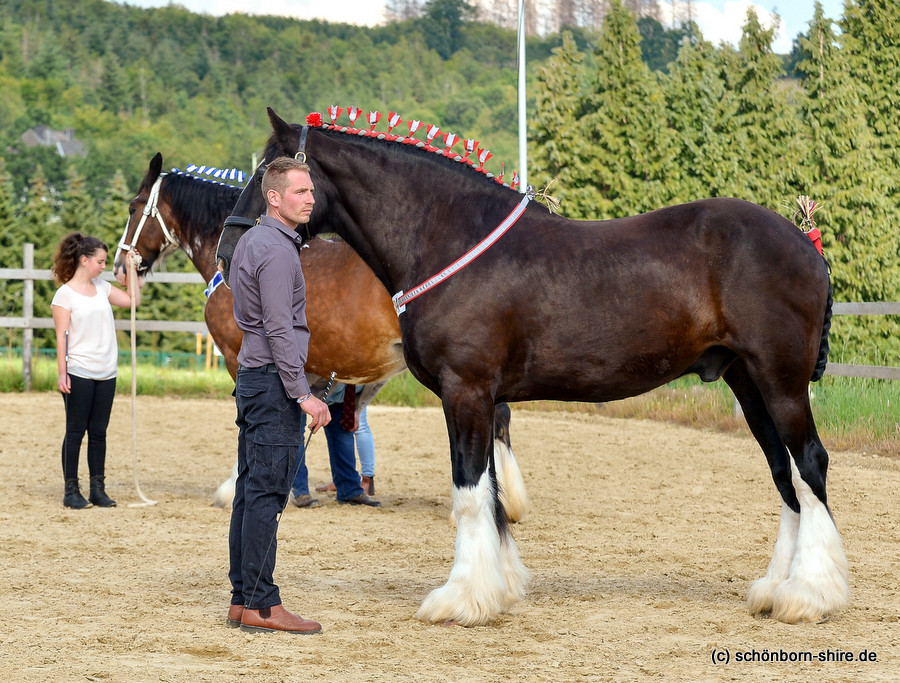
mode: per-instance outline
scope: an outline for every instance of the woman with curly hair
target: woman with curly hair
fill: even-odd
[[[51,271],[59,287],[51,303],[56,336],[58,371],[58,389],[62,393],[66,412],[66,431],[62,446],[62,463],[65,487],[63,506],[82,510],[92,504],[102,507],[113,507],[117,504],[105,492],[106,433],[115,394],[118,352],[112,306],[130,307],[133,283],[127,282],[127,292],[100,278],[107,265],[108,248],[100,239],[75,232],[64,237],[56,248]],[[80,493],[78,479],[79,454],[85,431],[88,435],[87,459],[90,477],[90,504]],[[140,303],[141,278],[137,278],[138,289],[134,292],[136,305]]]

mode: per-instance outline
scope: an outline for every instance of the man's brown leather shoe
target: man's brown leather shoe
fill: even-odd
[[[240,628],[245,631],[281,631],[298,634],[313,634],[321,632],[321,624],[311,620],[307,620],[284,609],[282,604],[257,610],[251,609],[243,609]]]
[[[239,604],[232,604],[229,608],[226,623],[230,628],[237,628],[241,626],[241,621],[244,610],[244,606]]]

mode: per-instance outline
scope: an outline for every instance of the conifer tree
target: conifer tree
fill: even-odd
[[[674,198],[678,201],[687,201],[707,197],[727,195],[739,170],[738,151],[729,142],[733,138],[737,100],[736,94],[726,87],[716,49],[710,42],[703,40],[696,28],[696,43],[685,42],[676,59],[670,66],[670,75],[663,81],[666,93],[671,126],[678,141],[678,153],[676,164],[680,171],[680,181]]]
[[[664,93],[657,78],[641,59],[640,36],[634,16],[617,0],[613,0],[604,22],[595,53],[594,71],[585,103],[586,112],[580,122],[583,139],[572,162],[572,183],[579,191],[568,214],[581,217],[610,218],[646,211],[670,203],[673,193],[671,183],[677,181],[673,164],[676,149],[672,133],[667,124]]]
[[[9,249],[20,249],[20,246],[14,243],[16,218],[15,194],[11,177],[7,170],[4,159],[0,158],[0,262],[5,267],[19,267],[10,265],[16,261]]]
[[[895,167],[900,166],[900,112],[897,105],[897,88],[900,81],[900,4],[894,0],[846,0],[844,14],[840,23],[843,47],[848,51],[850,76],[865,86],[866,118],[881,147],[888,152]]]
[[[34,244],[34,267],[40,269],[51,268],[53,252],[62,235],[56,209],[56,203],[52,189],[47,182],[42,169],[38,164],[27,191],[26,200],[18,222],[21,230],[21,245],[28,241]],[[46,281],[34,281],[34,310],[37,317],[50,317],[50,304],[54,290],[53,283]],[[34,334],[35,345],[41,345],[53,342],[53,330],[36,330]]]
[[[0,158],[0,267],[17,268],[22,266],[22,244],[18,237],[16,227],[17,219],[14,199],[15,195],[11,177],[7,171],[4,161]],[[10,280],[0,280],[0,316],[15,316],[21,314],[21,282]]]
[[[573,160],[580,141],[578,121],[582,115],[584,68],[584,60],[570,32],[565,31],[562,38],[562,45],[554,50],[552,55],[537,74],[534,112],[530,121],[530,146],[534,151],[530,161],[529,176],[537,189],[548,187],[548,194],[562,202],[562,212],[566,212],[566,199],[572,185]]]
[[[86,191],[84,179],[74,167],[69,167],[66,190],[63,196],[60,211],[60,221],[63,234],[75,231],[96,236],[97,216],[93,201]]]
[[[463,26],[465,22],[473,20],[477,14],[477,7],[466,0],[427,0],[424,4],[421,21],[428,45],[445,59],[449,59],[454,53],[463,47]]]
[[[100,84],[97,90],[97,98],[102,109],[115,114],[131,108],[126,106],[125,95],[126,91],[125,82],[125,74],[115,56],[107,56],[102,62],[103,70],[101,75]]]
[[[772,50],[774,28],[763,29],[753,8],[749,10],[734,63],[726,64],[725,74],[726,82],[737,100],[733,135],[728,145],[737,152],[736,175],[732,178],[725,178],[722,193],[739,197],[778,210],[800,193],[797,178],[803,159],[803,149],[798,118],[795,110],[790,106],[785,88],[777,82],[781,72],[781,60]]]
[[[23,243],[30,242],[35,245],[35,268],[50,268],[54,247],[61,236],[60,227],[56,213],[56,200],[52,189],[46,179],[42,167],[38,164],[27,189],[26,200],[21,213],[19,224]]]
[[[900,266],[898,262],[900,211],[889,197],[897,191],[897,180],[884,169],[891,168],[889,156],[867,124],[865,98],[857,80],[850,77],[850,54],[839,46],[839,38],[817,1],[809,34],[800,40],[802,59],[798,65],[807,93],[803,111],[812,142],[809,149],[811,174],[809,195],[823,206],[817,215],[826,257],[831,265],[836,301],[896,301],[900,296]],[[873,348],[880,348],[882,353],[900,350],[900,325],[887,318],[847,316],[835,319],[833,326],[835,345],[856,360],[865,355],[870,363],[882,360],[870,355]]]
[[[128,210],[129,203],[132,198],[132,194],[129,189],[124,175],[121,169],[117,169],[108,186],[100,207],[97,223],[97,236],[108,244],[112,250],[122,236],[129,215]]]

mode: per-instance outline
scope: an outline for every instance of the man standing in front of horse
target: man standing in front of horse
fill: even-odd
[[[301,239],[295,228],[308,222],[315,202],[308,166],[293,158],[279,158],[271,163],[262,179],[262,191],[267,203],[266,213],[254,228],[247,231],[236,246],[232,262],[230,282],[234,297],[234,318],[243,332],[235,391],[238,428],[238,470],[229,537],[230,568],[229,578],[233,588],[227,624],[251,631],[283,631],[302,634],[319,633],[321,625],[285,610],[273,578],[277,545],[276,538],[278,522],[288,496],[302,439],[301,414],[309,415],[312,433],[330,422],[328,406],[311,393],[304,373],[309,337],[305,311],[306,291],[299,255]]]

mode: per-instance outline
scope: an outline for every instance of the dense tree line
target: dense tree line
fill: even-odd
[[[569,35],[539,72],[532,117],[532,154],[529,177],[556,180],[550,188],[568,217],[614,217],[708,196],[735,196],[762,204],[792,219],[797,195],[809,195],[822,206],[816,214],[838,301],[900,301],[900,135],[900,112],[894,104],[900,68],[900,6],[893,0],[847,0],[844,17],[835,25],[816,3],[814,20],[795,48],[797,80],[784,79],[782,61],[772,50],[773,30],[762,27],[751,9],[738,47],[712,47],[694,26],[665,72],[651,70],[641,56],[639,22],[617,1],[612,2],[594,49],[584,53]],[[859,360],[897,366],[900,356],[900,326],[896,318],[836,317],[833,328],[834,350],[846,361]]]
[[[147,10],[96,0],[11,0],[0,7],[0,264],[19,267],[24,241],[36,243],[36,267],[49,268],[53,246],[72,226],[96,234],[112,245],[117,243],[127,216],[127,204],[155,152],[162,152],[167,166],[183,168],[192,163],[248,170],[270,131],[264,108],[271,106],[288,120],[302,120],[308,112],[352,105],[428,122],[489,143],[497,160],[511,160],[516,149],[516,52],[514,32],[471,21],[463,2],[435,2],[420,16],[374,29],[277,17],[197,15],[175,6]],[[140,315],[145,318],[200,317],[204,302],[200,286],[163,286],[166,296],[146,297]],[[87,156],[62,158],[53,147],[26,147],[21,135],[38,124],[60,131],[70,127],[87,144]],[[0,281],[0,315],[18,315],[21,309],[21,283]],[[180,334],[145,334],[139,339],[142,345],[190,350],[193,342]],[[38,315],[48,315],[52,285],[41,283],[34,299]],[[535,41],[535,59],[548,58],[554,42]],[[190,269],[186,259],[178,254],[169,269]],[[53,342],[48,332],[36,334],[45,346]]]
[[[115,245],[126,219],[128,201],[154,152],[162,151],[167,167],[197,163],[246,169],[268,134],[266,105],[291,121],[334,104],[402,114],[481,141],[510,169],[516,162],[516,37],[512,30],[478,20],[468,0],[395,1],[396,20],[374,28],[272,17],[196,15],[176,6],[147,10],[96,0],[7,0],[0,9],[0,264],[18,266],[23,241],[37,243],[37,267],[48,267],[53,246],[68,229],[85,229]],[[650,13],[638,20],[619,0],[602,4],[604,17],[598,31],[581,19],[568,29],[528,40],[529,179],[562,200],[561,212],[574,218],[624,215],[705,196],[733,194],[791,215],[795,196],[805,193],[824,203],[819,218],[839,300],[900,300],[898,260],[897,114],[892,102],[900,45],[900,11],[891,0],[850,0],[837,26],[818,12],[807,34],[800,37],[789,60],[794,78],[785,78],[784,59],[771,51],[772,34],[750,13],[738,47],[710,45],[693,23],[664,29]],[[841,318],[835,323],[836,347],[853,356],[897,363],[898,326],[881,320]],[[200,317],[204,301],[199,287],[172,287],[164,297],[148,298],[142,318]],[[35,125],[72,129],[87,146],[87,156],[62,158],[50,147],[25,147],[20,135]],[[147,334],[139,343],[163,349],[191,348],[184,335]],[[20,285],[0,282],[2,315],[18,314]],[[46,314],[52,289],[48,282],[35,296],[39,315]],[[183,256],[171,268],[190,269]]]

